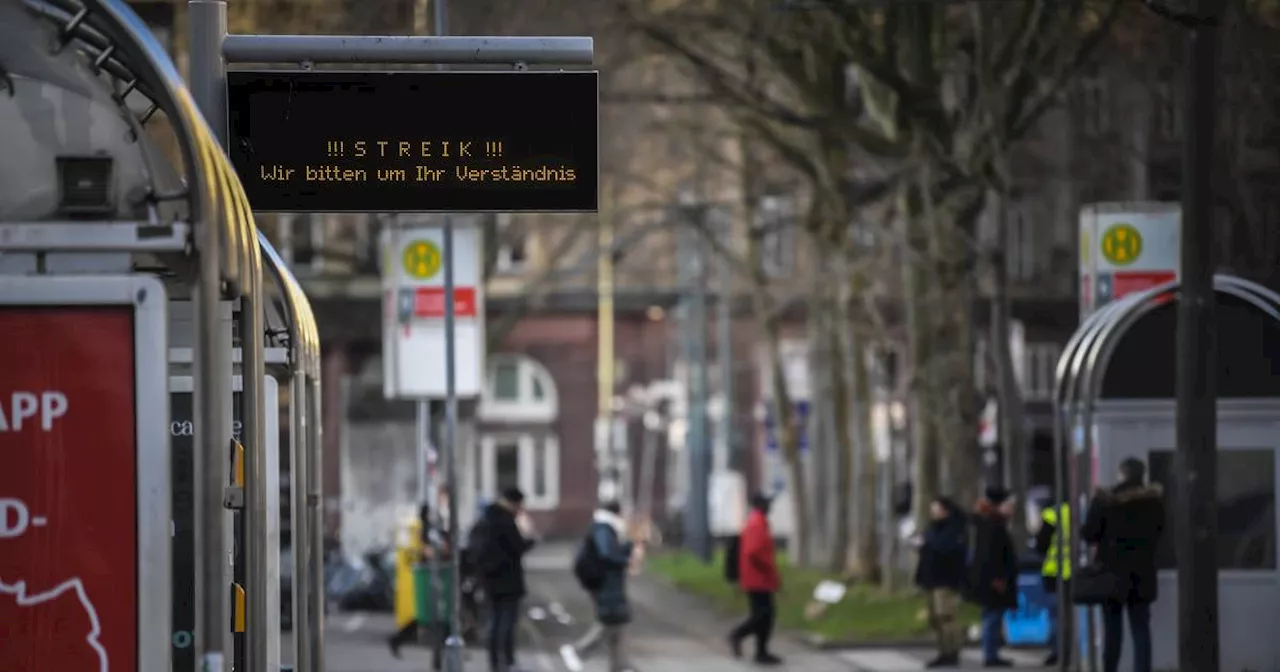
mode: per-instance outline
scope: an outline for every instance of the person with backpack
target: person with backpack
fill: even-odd
[[[632,668],[623,648],[624,627],[631,621],[632,613],[627,593],[627,576],[643,546],[626,539],[626,522],[622,516],[620,504],[614,500],[605,504],[593,514],[593,521],[574,559],[574,574],[581,585],[592,595],[596,614],[596,622],[584,637],[574,644],[562,646],[561,655],[568,661],[588,655],[603,644],[609,655],[609,672],[626,672]]]
[[[755,494],[751,501],[751,510],[738,541],[738,585],[748,596],[750,611],[748,618],[730,633],[728,640],[734,656],[740,658],[742,654],[742,640],[753,635],[756,641],[755,663],[763,665],[779,665],[783,660],[770,652],[768,646],[776,619],[775,595],[781,584],[774,543],[768,519],[771,502],[767,495]]]
[[[483,519],[482,536],[475,554],[481,579],[490,604],[490,625],[488,649],[491,672],[517,672],[515,657],[515,644],[520,602],[527,592],[523,562],[524,555],[535,545],[531,526],[523,509],[524,494],[518,489],[512,488],[504,492],[498,501],[486,508]]]

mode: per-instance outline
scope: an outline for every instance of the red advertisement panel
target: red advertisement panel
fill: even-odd
[[[414,317],[441,318],[445,316],[445,303],[446,295],[443,287],[419,287],[415,289],[414,304]],[[476,296],[475,289],[470,287],[454,287],[455,316],[462,318],[471,318],[476,316]]]
[[[1176,279],[1176,273],[1169,271],[1115,271],[1113,282],[1113,297],[1117,300],[1133,293],[1141,292],[1172,281]]]
[[[134,315],[132,306],[106,307],[0,307],[0,457],[0,632],[0,672],[124,672],[138,669],[138,616]]]

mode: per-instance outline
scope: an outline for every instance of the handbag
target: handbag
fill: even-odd
[[[1124,597],[1128,589],[1127,582],[1120,576],[1100,564],[1091,564],[1080,568],[1072,576],[1071,582],[1072,602],[1078,605],[1100,605],[1110,601],[1120,600]]]

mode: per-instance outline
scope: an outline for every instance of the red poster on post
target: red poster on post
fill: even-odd
[[[132,306],[75,307],[1,306],[0,315],[0,493],[0,672],[127,672],[139,668],[138,528],[134,310]]]
[[[446,309],[445,302],[446,297],[445,290],[441,287],[419,287],[415,289],[414,302],[414,316],[421,318],[444,318]],[[455,316],[459,318],[472,318],[476,316],[476,293],[473,287],[454,287],[454,304]]]

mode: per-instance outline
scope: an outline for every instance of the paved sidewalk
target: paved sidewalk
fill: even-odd
[[[934,657],[935,652],[929,649],[863,648],[842,651],[838,655],[860,672],[912,672],[926,669],[924,664]],[[1049,670],[1041,665],[1048,651],[1037,649],[1022,650],[1005,648],[1000,654],[1015,664],[1016,669]],[[961,669],[978,669],[982,668],[980,651],[974,647],[963,651]]]
[[[724,637],[736,623],[709,610],[700,600],[681,593],[653,578],[643,576],[633,578],[629,590],[635,617],[627,632],[627,645],[636,672],[734,672],[763,669],[746,660],[733,660]],[[543,548],[533,565],[539,568],[530,575],[530,587],[548,601],[548,612],[536,622],[548,645],[554,647],[569,643],[587,631],[593,619],[591,603],[571,573],[573,545]],[[776,638],[775,652],[786,660],[785,669],[813,672],[849,672],[857,668],[837,654],[821,652],[781,636]],[[569,672],[605,672],[607,667],[600,653],[576,666],[572,656],[560,661]]]
[[[430,672],[432,668],[431,651],[423,646],[406,646],[401,651],[401,659],[391,656],[386,640],[395,629],[393,616],[389,614],[356,612],[330,615],[326,620],[325,651],[325,672]],[[520,661],[529,672],[561,672],[562,668],[558,662],[544,651],[525,646],[519,653]],[[483,650],[473,648],[466,651],[465,672],[488,672],[488,667]],[[291,650],[290,636],[287,632],[282,641],[282,653]]]

